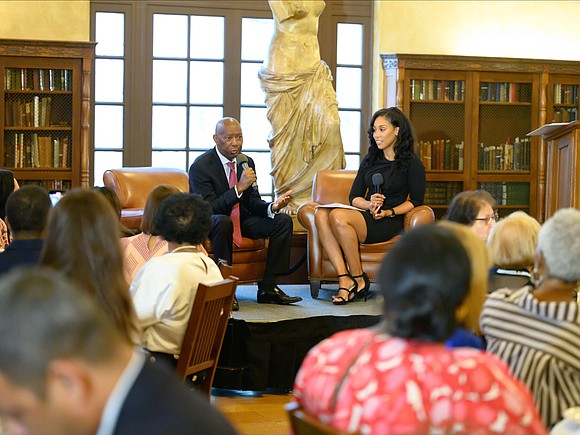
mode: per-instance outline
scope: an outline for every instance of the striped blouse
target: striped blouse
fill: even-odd
[[[502,289],[490,294],[484,305],[480,319],[481,330],[487,341],[487,351],[496,355],[507,363],[512,373],[526,384],[531,391],[543,421],[549,427],[562,419],[562,412],[569,407],[580,405],[580,312],[578,302],[539,302],[534,298],[531,287],[526,286],[518,290]]]

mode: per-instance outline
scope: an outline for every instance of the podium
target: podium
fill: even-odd
[[[547,143],[546,169],[545,214],[544,221],[554,214],[558,209],[571,207],[580,209],[580,121],[574,121],[569,123],[563,123],[547,124],[529,133],[528,135],[541,135]]]

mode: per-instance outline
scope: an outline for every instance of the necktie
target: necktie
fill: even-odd
[[[240,221],[240,206],[237,202],[232,209],[230,216],[233,224],[233,242],[237,247],[241,246],[242,240]],[[235,162],[228,162],[227,164],[230,170],[229,175],[229,187],[232,188],[237,184],[237,179],[235,169]]]

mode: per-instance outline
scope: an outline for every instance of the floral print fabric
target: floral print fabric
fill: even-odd
[[[526,387],[510,375],[505,364],[492,355],[473,349],[463,348],[447,349],[441,344],[426,343],[390,337],[367,330],[352,330],[338,333],[313,348],[304,360],[295,382],[293,394],[306,411],[340,430],[357,431],[363,434],[475,433],[546,434],[529,392]]]

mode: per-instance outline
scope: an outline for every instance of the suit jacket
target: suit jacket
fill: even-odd
[[[210,403],[206,398],[196,391],[189,391],[180,381],[175,374],[163,366],[146,361],[140,373],[132,387],[121,409],[114,432],[115,435],[154,435],[165,434],[178,435],[207,434],[232,434],[236,433],[231,425]]]
[[[236,203],[240,202],[240,217],[242,220],[250,214],[262,217],[268,217],[267,211],[270,203],[262,200],[257,188],[250,187],[238,198],[233,188],[230,188],[221,162],[215,147],[197,158],[191,166],[189,170],[189,180],[190,192],[200,194],[206,201],[210,202],[214,214],[219,214],[230,215],[233,207]],[[251,168],[255,170],[254,160],[248,157],[248,163]],[[239,165],[237,168],[238,179],[240,178],[243,168]]]
[[[34,264],[38,263],[43,243],[43,239],[36,239],[24,240],[14,239],[4,252],[0,253],[0,275],[6,273],[16,266],[27,264]]]

